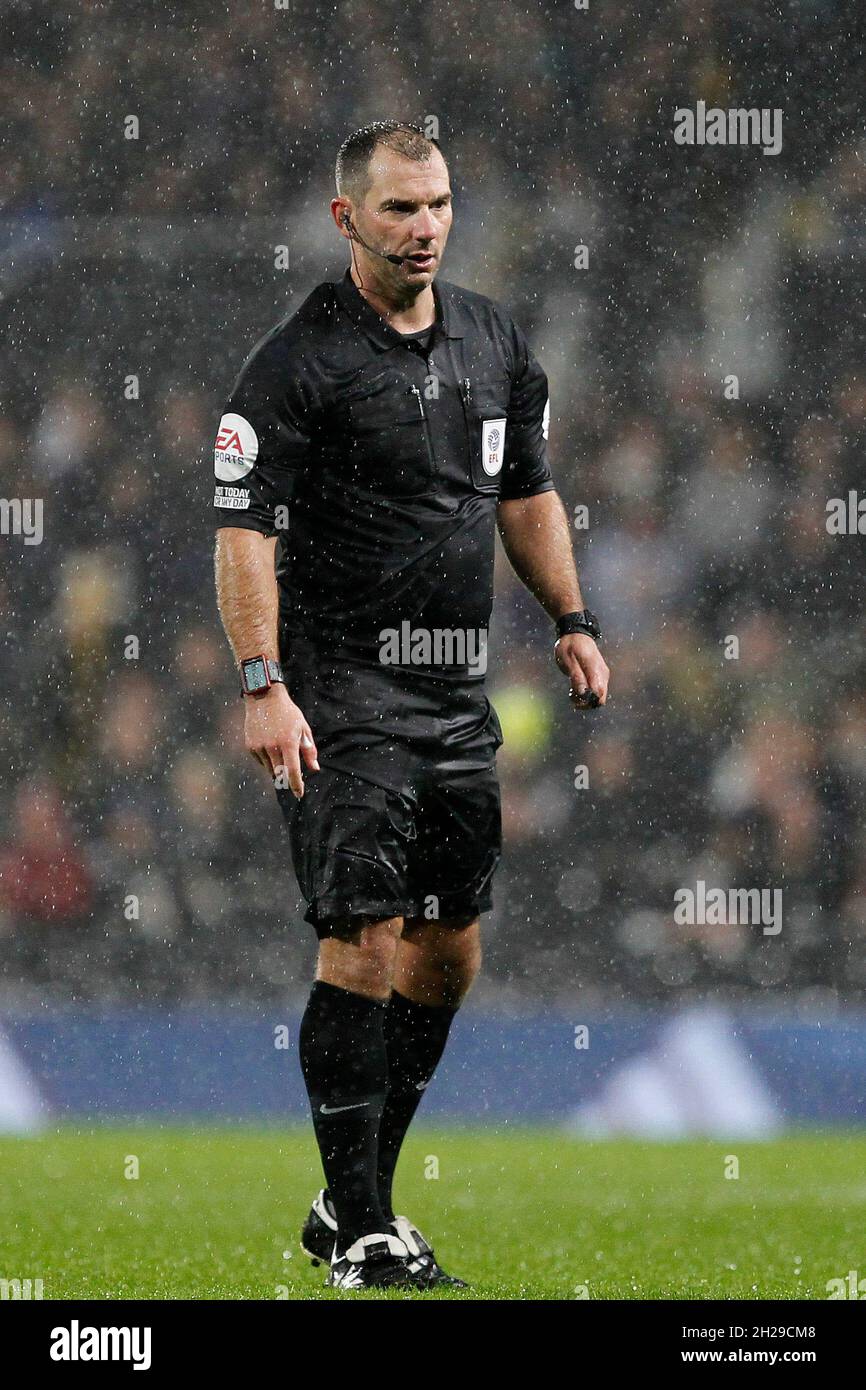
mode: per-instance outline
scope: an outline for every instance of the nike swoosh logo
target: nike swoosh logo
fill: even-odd
[[[362,1107],[367,1106],[370,1102],[361,1102],[335,1107],[330,1107],[323,1104],[320,1107],[320,1113],[327,1115]]]

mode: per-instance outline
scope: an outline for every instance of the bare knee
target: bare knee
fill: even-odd
[[[386,1000],[390,995],[393,983],[395,962],[403,919],[395,918],[374,922],[360,916],[333,923],[330,935],[320,941],[316,978],[337,987],[373,998]]]
[[[480,926],[477,917],[464,922],[432,923],[417,919],[407,920],[399,947],[394,975],[394,987],[402,994],[418,1003],[456,1009],[470,988],[480,968],[481,960]]]

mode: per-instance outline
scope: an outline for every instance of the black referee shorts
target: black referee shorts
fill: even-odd
[[[308,655],[288,667],[288,689],[314,731],[321,771],[305,773],[305,795],[298,801],[289,789],[276,790],[289,830],[294,868],[308,908],[305,914],[320,938],[329,935],[338,919],[353,915],[422,917],[432,921],[477,914],[491,907],[491,882],[501,855],[501,815],[495,755],[503,740],[499,720],[479,681],[386,666],[315,661]]]

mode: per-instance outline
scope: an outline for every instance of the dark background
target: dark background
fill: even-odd
[[[863,45],[851,7],[826,4],[529,5],[480,0],[472,5],[97,4],[4,7],[2,206],[0,210],[0,496],[45,499],[43,544],[0,536],[0,962],[0,1004],[277,999],[306,992],[314,943],[302,917],[281,817],[268,780],[242,747],[242,709],[212,590],[211,445],[225,395],[250,346],[320,281],[341,277],[347,255],[327,216],[336,147],[353,128],[375,118],[436,119],[455,190],[455,222],[443,276],[505,302],[525,328],[551,380],[551,465],[567,508],[588,507],[589,528],[574,531],[586,599],[602,619],[613,680],[608,710],[575,717],[552,659],[549,622],[502,564],[494,620],[490,688],[507,736],[500,758],[506,838],[479,997],[495,1003],[789,997],[820,1003],[859,995],[866,976],[865,712],[862,536],[828,536],[825,503],[863,485],[866,385],[862,343],[866,194]],[[783,152],[673,144],[674,109],[707,104],[782,108]],[[695,883],[784,890],[784,928],[675,926],[673,893]],[[590,788],[574,789],[574,767],[588,765]],[[289,247],[289,270],[274,269],[274,247]],[[576,245],[589,247],[589,269],[574,269]],[[139,117],[139,139],[124,139],[126,116]],[[726,636],[739,637],[739,659],[724,659]],[[724,398],[727,375],[739,377],[739,399]],[[139,399],[125,398],[127,376],[138,376]]]

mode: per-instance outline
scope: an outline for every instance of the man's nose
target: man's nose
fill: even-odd
[[[421,212],[413,226],[413,236],[416,241],[429,241],[434,239],[438,230],[438,224],[429,209]]]

